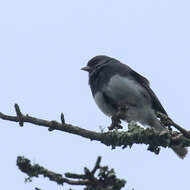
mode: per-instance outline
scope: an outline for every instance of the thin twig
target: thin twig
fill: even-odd
[[[64,126],[65,124],[65,120],[64,115],[65,114],[61,113],[61,121]]]
[[[101,158],[100,155],[97,159],[96,163],[92,171],[90,172],[94,175],[98,168],[99,170],[100,166]]]
[[[18,104],[15,104],[15,109],[19,122],[19,124],[21,127],[25,125],[24,124],[23,119],[22,120],[23,114],[21,112],[19,107]]]

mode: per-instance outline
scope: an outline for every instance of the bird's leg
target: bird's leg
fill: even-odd
[[[118,107],[118,110],[111,118],[112,121],[111,126],[108,127],[109,130],[118,129],[122,129],[123,127],[121,125],[121,119],[124,118],[125,118],[126,113],[128,109],[126,105],[122,104],[121,103]]]
[[[110,126],[107,128],[110,130],[116,129],[120,129],[124,128],[120,125],[121,123],[121,121],[117,113],[115,114],[111,117],[112,122]]]

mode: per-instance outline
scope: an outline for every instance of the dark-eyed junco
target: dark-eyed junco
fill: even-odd
[[[125,118],[121,118],[128,122],[132,121],[139,122],[143,125],[146,125],[155,128],[155,130],[162,132],[167,129],[162,126],[160,122],[157,118],[155,112],[159,112],[158,111],[167,115],[167,114],[157,97],[151,89],[149,85],[149,81],[144,77],[139,74],[133,70],[128,66],[113,58],[103,55],[99,55],[101,56],[96,56],[89,61],[86,67],[83,67],[82,70],[89,72],[89,84],[95,101],[98,106],[102,112],[108,116],[112,116],[119,111],[118,110],[119,105],[124,104],[127,106],[127,112]],[[187,153],[187,149],[182,147],[176,146],[172,148],[174,151],[180,158],[184,158]]]

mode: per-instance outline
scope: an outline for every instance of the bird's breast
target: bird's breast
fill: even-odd
[[[99,91],[101,92],[96,92],[95,96],[94,94],[94,99],[97,105],[104,114],[108,116],[113,116],[116,112],[117,111],[116,108],[113,107],[112,104],[107,101],[103,93],[104,92]]]

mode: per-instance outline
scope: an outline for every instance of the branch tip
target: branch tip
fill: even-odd
[[[93,170],[90,172],[94,175],[98,168],[99,170],[100,167],[101,157],[100,155],[97,159],[97,160],[93,169]]]
[[[19,124],[21,127],[24,126],[23,118],[23,114],[21,112],[18,104],[15,104],[15,109],[17,117],[18,118]]]
[[[65,114],[61,113],[61,121],[64,126],[65,124],[65,120],[64,115]]]

